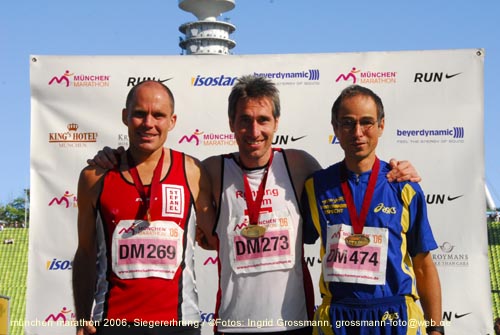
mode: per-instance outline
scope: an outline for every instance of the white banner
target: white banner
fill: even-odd
[[[131,86],[146,79],[162,80],[175,94],[178,123],[166,142],[168,146],[200,158],[235,151],[237,147],[228,125],[227,98],[236,78],[245,74],[265,75],[276,83],[281,93],[282,115],[274,143],[276,147],[303,149],[314,155],[325,168],[343,157],[330,125],[330,110],[334,100],[343,88],[354,83],[369,87],[382,97],[386,112],[386,127],[378,148],[378,156],[386,161],[393,157],[411,160],[423,178],[421,185],[426,193],[430,220],[440,248],[432,253],[441,277],[443,293],[443,318],[450,323],[446,334],[487,334],[492,329],[492,317],[485,217],[483,137],[483,73],[484,51],[480,49],[460,50],[282,55],[215,56],[31,56],[31,215],[26,330],[26,334],[74,334],[74,327],[63,325],[75,319],[71,286],[71,263],[77,244],[77,179],[87,160],[104,146],[128,146],[127,130],[121,121],[121,111]],[[213,319],[217,286],[216,253],[197,250],[196,261],[201,313],[205,334],[212,331],[207,322]],[[318,262],[319,245],[306,247],[307,259],[316,287],[321,266]],[[316,289],[316,304],[321,302]]]

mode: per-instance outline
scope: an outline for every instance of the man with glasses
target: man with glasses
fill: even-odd
[[[389,183],[384,175],[391,169],[389,164],[378,159],[375,150],[385,127],[384,109],[381,99],[369,89],[354,85],[343,90],[332,107],[332,126],[345,155],[344,160],[314,174],[307,179],[303,193],[304,225],[304,243],[314,243],[319,237],[321,241],[322,274],[320,280],[320,290],[324,300],[315,313],[315,321],[330,321],[330,325],[314,327],[314,333],[342,335],[385,334],[445,334],[441,323],[441,291],[439,277],[431,256],[430,251],[437,248],[428,220],[424,193],[418,184],[411,182]],[[419,298],[423,309],[423,314],[416,302]]]

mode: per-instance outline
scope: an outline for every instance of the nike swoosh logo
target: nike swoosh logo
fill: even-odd
[[[456,313],[455,314],[455,318],[458,319],[468,315],[472,313],[470,312],[471,313],[460,314],[460,315]]]
[[[447,79],[449,79],[461,74],[461,72],[458,73],[450,75],[446,74],[445,77]]]
[[[305,135],[300,137],[294,138],[292,135],[291,140],[293,142],[294,142],[299,140],[307,136],[308,135]]]
[[[463,196],[464,195],[462,195],[454,197],[448,196],[448,201],[452,201],[457,199]]]
[[[164,80],[158,79],[157,81],[161,83],[167,82],[168,81],[174,78],[172,77]]]

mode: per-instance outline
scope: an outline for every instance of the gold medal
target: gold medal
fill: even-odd
[[[368,245],[370,241],[369,237],[363,234],[353,234],[345,238],[346,245],[350,247],[356,248],[361,247]]]
[[[251,239],[261,237],[265,234],[266,230],[266,228],[262,226],[256,225],[250,225],[242,229],[241,234],[243,236],[246,238]]]

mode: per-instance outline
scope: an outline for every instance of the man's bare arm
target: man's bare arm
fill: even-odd
[[[102,169],[87,167],[81,173],[78,185],[78,246],[74,258],[72,268],[72,280],[75,308],[77,320],[83,320],[89,322],[91,317],[91,311],[94,298],[96,279],[96,259],[97,255],[96,242],[96,201],[101,185],[101,179],[103,174]],[[87,326],[77,328],[77,335],[93,334],[97,330],[89,323]]]
[[[430,252],[421,253],[412,258],[413,266],[416,278],[417,290],[419,295],[425,318],[428,321],[433,321],[435,325],[440,325],[442,314],[442,301],[440,281],[436,266],[433,261]],[[430,335],[435,335],[431,331]],[[434,333],[437,335],[440,333],[436,332]]]

